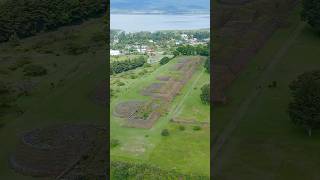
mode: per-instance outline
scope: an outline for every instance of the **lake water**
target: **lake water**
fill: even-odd
[[[200,14],[192,15],[177,15],[143,14],[111,14],[111,20],[110,25],[111,29],[120,29],[129,32],[149,31],[152,32],[162,30],[188,30],[199,29],[210,28],[210,15],[208,14],[198,15]]]

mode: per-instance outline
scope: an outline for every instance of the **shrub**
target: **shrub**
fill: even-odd
[[[184,131],[185,129],[186,128],[182,125],[180,125],[179,128],[180,131]]]
[[[167,64],[170,60],[171,59],[167,57],[163,57],[160,61],[160,65],[162,65]]]
[[[29,65],[25,67],[23,71],[25,76],[40,76],[45,75],[47,74],[47,70],[43,67],[40,65]]]
[[[137,77],[137,76],[133,74],[131,75],[130,76],[131,79],[136,79]]]
[[[203,104],[210,104],[210,88],[209,84],[206,84],[201,87],[201,91],[200,98]]]
[[[169,136],[170,134],[168,129],[163,129],[161,133],[162,136]]]
[[[120,145],[120,141],[116,139],[111,139],[110,142],[111,148],[114,148]]]
[[[194,126],[193,129],[194,131],[198,131],[202,129],[201,128],[200,126]]]

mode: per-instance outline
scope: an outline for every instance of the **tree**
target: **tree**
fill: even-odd
[[[303,0],[303,9],[301,13],[301,16],[303,20],[309,23],[312,27],[318,31],[320,31],[320,1],[318,0]]]
[[[179,55],[180,53],[176,50],[174,51],[173,52],[174,57],[180,56]]]
[[[207,58],[204,64],[204,68],[205,67],[207,72],[210,73],[210,58]]]
[[[308,72],[301,75],[289,85],[290,91],[291,89],[292,100],[289,104],[288,109],[288,113],[293,123],[302,127],[305,128],[310,137],[312,133],[312,130],[320,128],[320,71],[311,71],[313,72]]]
[[[167,129],[163,129],[161,133],[162,136],[169,136],[169,130]]]
[[[209,84],[206,84],[201,87],[201,91],[200,98],[203,104],[210,104],[210,88]]]
[[[167,57],[163,57],[160,61],[160,65],[162,65],[167,64],[170,60],[171,59]]]

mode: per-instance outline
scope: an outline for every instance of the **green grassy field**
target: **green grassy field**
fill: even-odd
[[[320,175],[318,169],[320,162],[319,154],[320,144],[320,132],[315,132],[312,137],[308,137],[304,130],[293,125],[286,112],[287,106],[290,100],[288,84],[300,74],[306,71],[318,69],[320,66],[319,56],[320,58],[320,37],[307,25],[300,21],[299,10],[296,10],[290,18],[288,27],[284,27],[277,30],[265,46],[257,55],[245,71],[243,71],[239,77],[229,89],[227,93],[231,100],[229,104],[214,108],[214,120],[218,134],[221,134],[233,118],[238,115],[237,110],[248,97],[256,90],[255,87],[261,85],[262,89],[251,102],[245,112],[243,118],[239,119],[238,126],[228,139],[227,143],[223,147],[221,152],[216,159],[218,163],[215,167],[217,173],[215,178],[223,180],[239,179],[240,180],[254,180],[259,179],[264,180],[277,180],[288,179],[292,180],[309,179],[318,179]],[[268,69],[267,66],[292,37],[295,31],[298,33],[297,38],[293,39],[284,52],[280,56],[279,61]],[[277,81],[278,85],[276,88],[267,88],[272,81]],[[261,82],[261,77],[264,77]]]
[[[28,96],[21,96],[16,103],[26,112],[18,117],[13,113],[3,117],[0,121],[3,125],[0,129],[0,141],[2,142],[0,154],[0,179],[21,180],[34,178],[21,175],[16,173],[9,168],[8,161],[11,154],[15,152],[15,147],[19,134],[26,131],[51,125],[63,123],[105,124],[106,111],[104,106],[96,104],[93,100],[96,86],[104,80],[106,76],[105,71],[106,64],[105,59],[106,52],[103,45],[99,44],[105,42],[96,42],[93,40],[95,36],[103,31],[102,26],[102,21],[99,19],[95,19],[78,26],[65,27],[53,32],[41,34],[27,39],[21,40],[19,46],[13,47],[8,43],[1,44],[1,58],[9,57],[9,61],[3,61],[4,66],[1,66],[1,70],[6,71],[9,65],[25,56],[33,64],[38,64],[47,68],[49,74],[39,77],[32,77],[28,78],[23,75],[22,68],[14,71],[8,71],[8,74],[1,74],[0,79],[6,82],[17,82],[27,80],[36,82],[36,85]],[[65,52],[66,48],[71,46],[70,41],[77,43],[72,46],[91,46],[88,51],[77,55],[73,55]],[[55,83],[55,88],[50,88],[50,83]],[[54,52],[46,51],[50,50]]]
[[[126,100],[138,100],[149,99],[149,97],[143,96],[140,93],[142,89],[156,81],[156,77],[163,75],[169,75],[173,72],[169,69],[177,63],[178,58],[171,60],[168,64],[161,66],[155,64],[151,67],[147,68],[143,67],[132,71],[141,71],[146,68],[150,72],[136,79],[128,79],[119,77],[122,75],[112,76],[111,81],[114,81],[114,77],[126,83],[119,91],[115,97],[111,99],[111,139],[116,139],[120,141],[120,146],[111,149],[111,160],[121,160],[140,163],[146,163],[154,165],[166,170],[175,170],[184,173],[193,173],[205,175],[209,175],[210,171],[209,161],[210,153],[210,130],[209,125],[198,131],[193,131],[193,125],[184,125],[186,129],[183,131],[179,130],[178,125],[168,122],[173,116],[180,115],[187,111],[192,100],[197,104],[201,103],[199,95],[200,88],[203,83],[209,83],[209,75],[204,70],[203,66],[200,67],[182,90],[179,96],[176,97],[169,107],[170,111],[160,118],[151,129],[126,128],[121,126],[123,120],[112,115],[112,111],[117,104]],[[209,111],[209,107],[202,105],[197,110],[206,117],[204,119],[201,115],[198,120],[208,122]],[[166,137],[161,136],[161,132],[164,128],[169,129],[170,135]],[[119,88],[115,83],[111,88]],[[181,107],[177,115],[177,107]],[[193,58],[191,57],[178,57],[181,58]]]

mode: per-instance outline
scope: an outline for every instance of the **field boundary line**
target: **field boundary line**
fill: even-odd
[[[264,72],[261,73],[256,85],[255,88],[252,88],[251,92],[242,102],[239,109],[235,112],[233,117],[224,129],[220,136],[219,135],[217,139],[213,146],[213,156],[217,165],[217,169],[215,174],[219,174],[221,171],[221,161],[222,161],[221,157],[222,150],[224,146],[232,135],[235,130],[238,126],[240,121],[244,118],[247,113],[250,106],[259,95],[262,92],[263,88],[256,88],[265,82],[270,74],[274,69],[275,65],[277,65],[300,34],[302,30],[305,26],[305,23],[300,22],[295,28],[289,37],[279,50],[275,53],[273,57],[270,58],[271,60]]]

